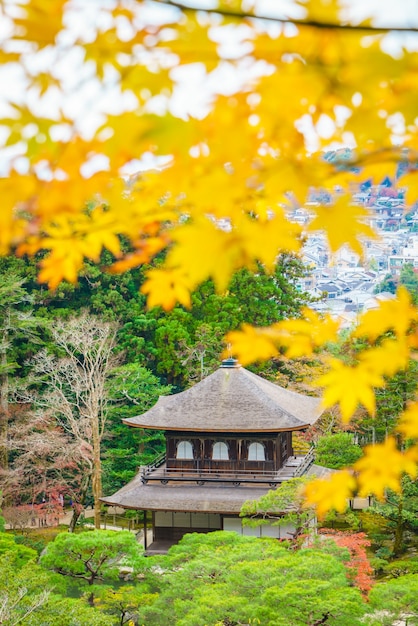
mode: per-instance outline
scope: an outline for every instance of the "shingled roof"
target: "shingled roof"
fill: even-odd
[[[227,359],[218,370],[187,390],[170,396],[161,396],[153,407],[142,415],[123,420],[128,426],[164,430],[206,432],[273,432],[301,430],[314,423],[322,413],[321,402],[319,398],[307,396],[285,389],[254,374],[237,364],[231,359]]]
[[[170,483],[163,485],[156,483],[142,484],[139,473],[133,480],[111,496],[101,498],[102,502],[109,505],[118,506],[130,509],[159,510],[172,511],[239,514],[244,501],[251,499],[257,499],[266,493],[268,488],[264,486],[244,486],[236,487],[223,484],[213,484],[203,487],[193,483]]]
[[[206,484],[202,486],[193,481],[181,483],[174,482],[163,485],[158,482],[143,484],[139,472],[130,482],[111,496],[101,498],[102,502],[108,505],[119,506],[124,508],[156,511],[160,510],[169,511],[239,514],[244,501],[257,499],[266,494],[272,487],[255,483],[246,485],[234,486],[222,482]],[[313,464],[305,474],[317,477],[327,477],[336,471]]]

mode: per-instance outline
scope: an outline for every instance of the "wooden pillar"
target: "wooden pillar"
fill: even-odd
[[[143,512],[144,517],[143,518],[143,523],[144,541],[144,550],[147,550],[147,512],[145,509]]]

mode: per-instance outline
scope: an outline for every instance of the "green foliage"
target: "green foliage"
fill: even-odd
[[[28,547],[36,551],[39,556],[45,548],[47,544],[47,537],[31,532],[32,533],[18,534],[14,535],[15,542],[20,545]]]
[[[414,399],[415,393],[415,389],[418,373],[418,362],[414,360],[410,360],[407,368],[399,372],[387,380],[384,388],[376,389],[376,413],[374,417],[368,420],[362,421],[362,425],[370,427],[374,429],[375,437],[375,441],[384,441],[390,432],[392,432],[397,422],[397,417],[406,407],[408,402]]]
[[[357,590],[349,587],[344,566],[340,560],[331,555],[312,549],[304,549],[297,552],[288,551],[276,540],[243,537],[233,533],[216,532],[205,535],[192,534],[184,537],[178,546],[174,546],[169,553],[171,567],[160,579],[159,596],[151,606],[140,611],[140,619],[147,624],[172,624],[176,626],[204,626],[208,624],[237,624],[260,623],[264,626],[299,626],[324,622],[332,626],[353,626],[361,624],[360,617],[364,612],[365,606]]]
[[[107,614],[116,616],[118,619],[117,623],[121,626],[127,624],[133,620],[137,623],[136,619],[139,607],[152,604],[156,599],[157,595],[144,592],[143,586],[134,586],[125,584],[117,589],[110,587],[102,587],[98,592],[95,601],[95,606]]]
[[[108,415],[108,432],[104,439],[103,472],[103,493],[112,493],[131,480],[137,472],[138,466],[150,463],[154,457],[164,451],[165,443],[163,432],[127,427],[121,420],[143,413],[154,405],[160,395],[168,395],[171,391],[171,386],[161,384],[157,376],[138,363],[130,363],[114,369],[108,381],[108,389],[110,404]]]
[[[387,528],[393,537],[392,546],[393,555],[399,555],[404,549],[404,536],[406,530],[411,530],[416,533],[418,530],[418,481],[412,479],[405,475],[401,482],[401,492],[397,493],[388,489],[383,502],[377,501],[373,503],[372,511],[383,518],[387,523]]]
[[[33,549],[25,545],[22,545],[16,541],[14,536],[8,533],[0,532],[0,556],[7,555],[10,563],[11,561],[17,569],[30,562],[37,560],[37,552]]]
[[[382,574],[388,564],[388,562],[386,559],[378,557],[374,557],[370,558],[370,565],[372,566],[375,576]]]
[[[11,375],[23,362],[31,353],[33,346],[33,340],[37,340],[37,330],[41,322],[33,317],[29,305],[31,299],[24,285],[25,279],[12,270],[6,269],[4,263],[0,263],[0,467],[5,470],[8,466],[8,459],[9,455],[8,444],[9,399],[11,382]]]
[[[384,278],[375,288],[375,293],[387,292],[395,294],[398,286],[398,282],[393,275],[389,273]]]
[[[370,607],[378,611],[378,615],[368,617],[365,623],[369,626],[392,626],[398,620],[407,617],[407,625],[411,626],[418,623],[418,575],[411,574],[376,584],[369,594]]]
[[[126,530],[117,532],[100,530],[91,532],[60,534],[48,546],[45,553],[40,560],[41,566],[73,579],[82,585],[91,586],[98,583],[118,580],[122,566],[137,570],[142,561],[142,547],[138,544],[134,535]]]
[[[30,268],[12,257],[0,258],[0,352],[2,356],[0,373],[12,374],[18,369],[25,371],[25,361],[38,350],[41,342],[42,328],[45,327],[45,321],[35,313],[34,297],[31,291]]]
[[[385,573],[394,578],[402,577],[408,574],[418,574],[418,558],[413,558],[402,560],[400,559],[386,564],[383,569]]]
[[[113,622],[109,618],[94,611],[80,601],[64,598],[54,593],[53,583],[48,573],[31,561],[19,567],[12,553],[0,555],[0,623],[4,626],[16,626],[20,624],[27,626],[87,626],[112,626]]]
[[[361,527],[361,522],[359,517],[357,513],[347,508],[347,510],[342,514],[334,510],[331,510],[327,513],[322,521],[322,527],[329,527],[333,529],[337,528],[344,529],[349,529],[353,531],[358,531]]]
[[[26,563],[19,567],[13,554],[0,554],[0,623],[10,626],[25,620],[25,623],[29,623],[28,616],[35,612],[45,605],[48,599],[51,589],[47,575],[32,562]]]
[[[399,283],[405,286],[411,294],[413,302],[418,305],[418,275],[415,271],[412,263],[407,263],[402,266],[399,278]]]
[[[34,614],[33,619],[24,622],[25,626],[60,626],[115,626],[115,622],[111,617],[100,612],[86,605],[84,601],[76,599],[63,597],[52,593],[47,603],[37,614]]]
[[[5,530],[5,520],[4,518],[1,514],[1,507],[3,499],[2,493],[0,490],[0,533],[3,533]]]
[[[315,452],[315,459],[318,464],[333,469],[340,469],[346,466],[351,465],[362,456],[362,450],[360,446],[354,443],[352,434],[342,432],[323,436],[319,439],[316,445]]]
[[[255,527],[263,525],[270,524],[279,526],[288,525],[292,526],[294,530],[289,535],[289,541],[298,542],[301,536],[310,530],[315,521],[315,510],[311,507],[306,507],[303,494],[303,488],[310,479],[305,478],[294,478],[280,484],[276,489],[272,490],[257,500],[253,501],[246,501],[241,508],[240,516],[244,519],[242,524]]]
[[[91,262],[86,263],[75,286],[63,281],[57,290],[50,291],[37,283],[34,260],[7,258],[0,260],[7,272],[11,266],[21,276],[28,277],[26,287],[34,309],[38,316],[48,318],[72,316],[87,308],[92,315],[98,315],[105,320],[118,321],[120,328],[118,335],[118,348],[123,351],[128,362],[136,362],[181,388],[200,375],[201,359],[188,359],[193,352],[204,350],[204,372],[209,373],[217,366],[222,348],[222,337],[229,330],[237,329],[244,322],[267,325],[280,319],[299,313],[301,307],[309,301],[308,295],[299,291],[297,284],[299,278],[306,275],[306,270],[298,258],[290,254],[281,254],[274,272],[270,275],[259,265],[256,274],[244,269],[234,275],[225,294],[218,294],[212,281],[205,281],[192,296],[192,309],[186,310],[179,305],[167,313],[158,307],[151,310],[146,309],[145,298],[140,292],[148,266],[127,271],[120,275],[110,275]],[[103,253],[102,268],[111,263],[111,255]],[[158,257],[154,263],[158,265],[160,261]]]

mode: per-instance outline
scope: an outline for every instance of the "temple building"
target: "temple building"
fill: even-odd
[[[287,529],[282,526],[243,527],[239,515],[242,505],[246,500],[257,499],[285,480],[309,472],[320,476],[326,469],[313,465],[313,454],[295,456],[292,445],[292,433],[305,430],[317,420],[322,412],[320,399],[299,394],[267,381],[242,367],[233,359],[226,359],[218,370],[190,388],[180,393],[159,398],[156,404],[142,415],[124,420],[128,426],[165,431],[166,452],[150,466],[142,467],[136,477],[112,496],[101,498],[105,504],[136,510],[151,511],[153,538],[151,544],[147,546],[145,533],[145,549],[148,554],[165,551],[186,533],[219,530],[233,530],[243,534],[260,535],[281,538],[286,537]]]

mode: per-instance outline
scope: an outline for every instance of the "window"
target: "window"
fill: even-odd
[[[182,459],[186,460],[194,458],[193,453],[193,447],[190,441],[180,441],[177,445],[177,456],[176,454],[177,459]]]
[[[248,460],[251,461],[265,461],[265,449],[263,443],[254,442],[249,445],[248,452]]]
[[[229,459],[229,455],[228,448],[227,444],[223,442],[217,442],[213,444],[212,456],[212,460],[227,460]]]

